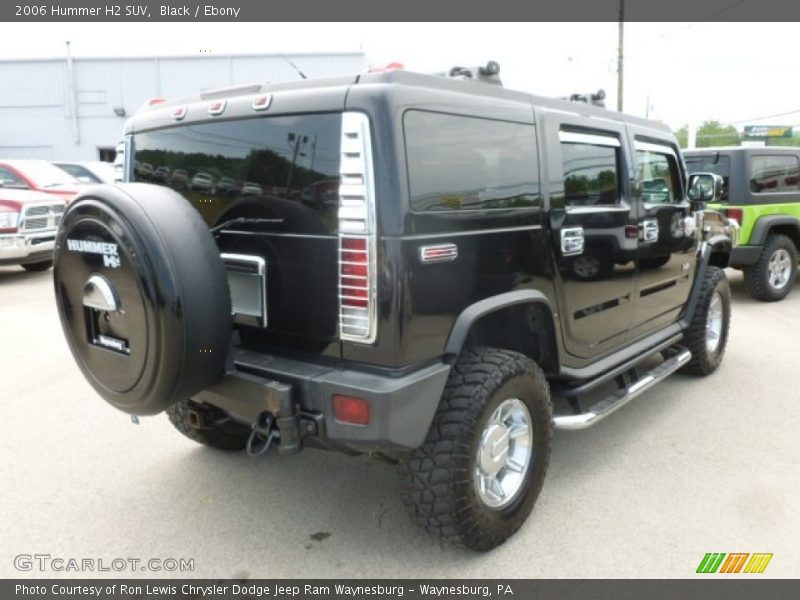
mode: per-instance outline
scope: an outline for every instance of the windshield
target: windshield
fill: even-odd
[[[291,116],[263,117],[183,125],[134,135],[134,179],[171,187],[189,200],[210,225],[214,225],[233,203],[250,202],[269,215],[283,219],[280,230],[322,233],[335,233],[338,226],[338,191],[341,125],[341,114],[315,114]]]
[[[727,156],[722,156],[718,154],[710,154],[712,155],[689,156],[685,157],[686,169],[689,175],[696,173],[713,173],[721,176],[723,180],[722,201],[728,201],[728,194],[730,171],[730,158]]]
[[[45,161],[32,161],[16,164],[18,169],[26,177],[34,182],[36,187],[43,188],[55,187],[65,185],[74,185],[78,183],[76,179],[66,172],[59,168]]]

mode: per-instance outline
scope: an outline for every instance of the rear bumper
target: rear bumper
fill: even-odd
[[[757,262],[763,249],[763,246],[734,246],[731,251],[729,263],[731,267],[740,267],[753,265]]]
[[[56,234],[56,230],[33,233],[0,234],[0,265],[23,264],[44,261],[52,259]]]
[[[288,402],[295,410],[295,417],[318,423],[313,434],[323,442],[360,452],[384,450],[399,450],[415,448],[423,444],[446,383],[450,367],[443,363],[435,363],[413,371],[387,375],[357,370],[336,368],[240,350],[234,357],[236,368],[228,372],[217,384],[195,396],[193,400],[215,406],[229,413],[234,419],[250,424],[264,411],[273,413]],[[333,397],[337,394],[357,397],[369,401],[371,418],[366,426],[339,422],[333,415]]]

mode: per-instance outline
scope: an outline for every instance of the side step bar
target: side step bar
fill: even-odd
[[[554,428],[564,430],[578,430],[587,428],[602,420],[640,395],[676,371],[691,360],[691,351],[681,346],[677,346],[675,354],[639,378],[628,386],[613,393],[594,405],[586,412],[573,415],[558,415],[554,417]]]

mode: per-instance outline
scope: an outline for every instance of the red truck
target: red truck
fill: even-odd
[[[80,183],[72,176],[47,161],[41,160],[0,160],[0,187],[23,190],[36,190],[61,199],[68,204],[80,190]]]
[[[66,201],[51,194],[35,191],[5,188],[0,186],[0,266],[9,265],[20,265],[30,271],[42,271],[50,268],[53,263],[53,250],[57,230],[66,206]]]

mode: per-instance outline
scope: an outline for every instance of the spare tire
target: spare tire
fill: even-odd
[[[225,270],[215,241],[198,212],[179,194],[165,187],[148,184],[123,184],[92,187],[78,196],[65,212],[56,240],[54,278],[56,299],[61,323],[74,358],[93,388],[114,407],[133,415],[157,414],[177,400],[187,399],[215,382],[223,373],[231,332],[231,303]]]

